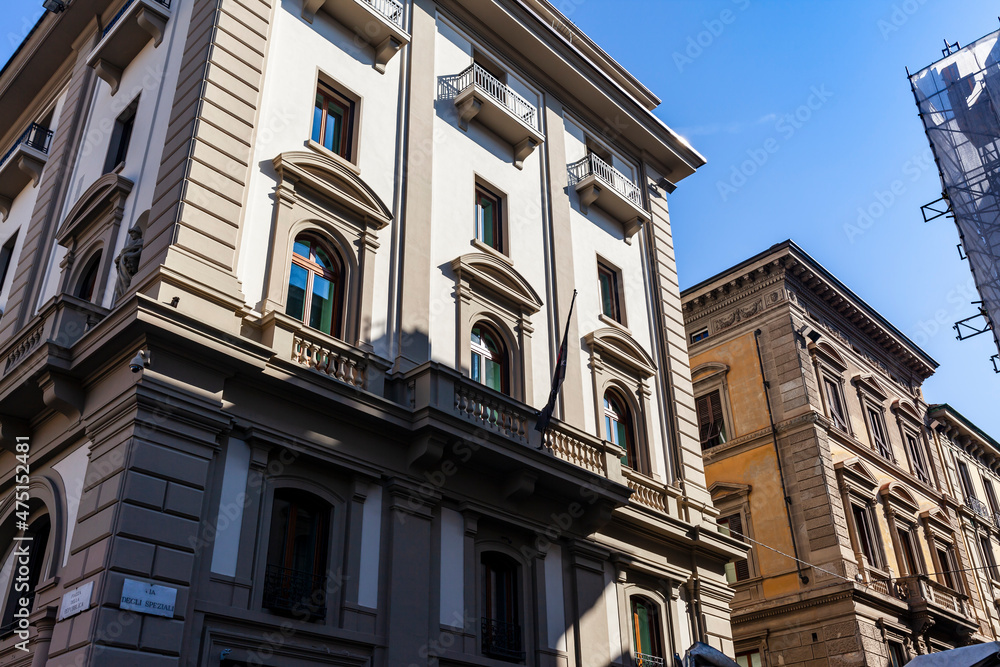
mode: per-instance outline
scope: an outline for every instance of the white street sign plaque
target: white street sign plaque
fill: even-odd
[[[119,608],[147,614],[162,616],[170,618],[174,617],[174,606],[176,601],[177,589],[171,587],[151,584],[135,580],[125,579]]]
[[[62,620],[75,615],[89,608],[91,601],[94,581],[91,581],[77,588],[67,592],[63,596],[61,602],[58,620]]]

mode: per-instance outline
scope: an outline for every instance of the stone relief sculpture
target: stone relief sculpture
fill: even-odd
[[[132,277],[137,273],[143,245],[142,231],[137,225],[128,230],[129,240],[119,253],[115,260],[117,276],[114,298],[116,300],[126,292],[130,285]]]

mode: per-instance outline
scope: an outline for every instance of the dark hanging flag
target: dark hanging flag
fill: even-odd
[[[566,373],[568,336],[570,322],[577,293],[575,289],[574,291],[564,333],[557,357],[555,372],[552,382],[550,394],[547,404],[538,414],[535,429],[542,434],[542,443],[539,447],[540,450],[544,445],[544,434],[549,425],[558,395]]]

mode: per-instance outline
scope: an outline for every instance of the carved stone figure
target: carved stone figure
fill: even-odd
[[[128,232],[129,240],[115,259],[115,264],[117,271],[117,278],[115,290],[115,300],[122,296],[130,286],[131,280],[138,270],[143,244],[142,230],[138,227],[132,227]]]

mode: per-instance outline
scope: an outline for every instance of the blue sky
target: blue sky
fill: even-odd
[[[940,57],[944,41],[968,43],[998,27],[999,3],[980,0],[843,0],[836,2],[793,0],[557,0],[555,5],[663,100],[656,114],[687,138],[708,160],[708,164],[682,183],[670,200],[682,288],[690,286],[790,237],[942,364],[923,389],[928,403],[947,402],[995,437],[1000,437],[999,376],[993,373],[988,357],[997,352],[988,335],[957,342],[950,325],[974,312],[975,295],[967,262],[959,260],[957,231],[949,219],[923,224],[919,207],[939,197],[941,188],[905,75],[906,65],[914,72]],[[0,62],[5,62],[41,13],[41,0],[4,0]],[[754,157],[758,163],[743,180],[733,170]]]

